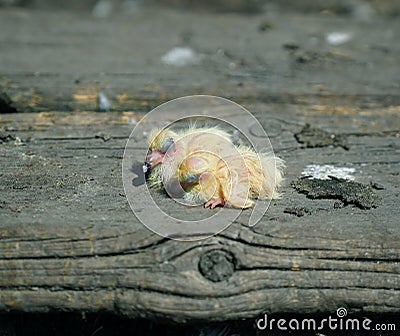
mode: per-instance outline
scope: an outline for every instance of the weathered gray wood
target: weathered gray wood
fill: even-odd
[[[263,220],[253,228],[247,228],[248,212],[243,212],[233,225],[219,235],[200,242],[178,242],[158,237],[135,219],[124,196],[120,174],[121,161],[125,142],[131,129],[122,113],[86,114],[79,119],[70,114],[16,114],[3,116],[2,120],[13,129],[10,133],[23,139],[21,145],[10,140],[0,146],[2,161],[0,249],[0,310],[42,311],[63,310],[96,311],[105,310],[129,316],[162,317],[180,321],[196,319],[219,320],[252,317],[265,312],[301,312],[332,311],[343,305],[354,311],[392,312],[400,310],[399,287],[400,241],[398,219],[399,185],[395,178],[398,174],[399,156],[396,149],[399,143],[395,115],[390,129],[386,124],[368,126],[360,133],[352,131],[354,124],[367,121],[357,113],[340,116],[348,121],[341,131],[348,134],[349,149],[304,149],[294,138],[294,132],[299,131],[307,116],[291,106],[256,105],[258,111],[271,111],[278,108],[291,122],[282,121],[280,113],[258,112],[261,123],[268,116],[274,148],[287,162],[287,179],[282,200],[274,201]],[[288,183],[298,176],[307,163],[329,163],[339,165],[350,161],[357,170],[356,177],[363,182],[373,181],[385,186],[379,193],[384,200],[378,208],[365,210],[350,206],[334,210],[334,200],[311,200],[293,190]],[[226,281],[212,282],[199,272],[199,262],[206,253],[213,250],[228,251],[234,257],[234,272]],[[294,205],[309,207],[311,214],[300,218],[283,212],[285,208]],[[174,211],[182,216],[195,216],[195,212],[205,212],[211,210],[174,207]],[[327,127],[336,116],[320,115],[314,125]],[[173,201],[162,195],[155,196],[162,206],[171,206]],[[101,131],[112,136],[107,142],[95,136]],[[85,118],[92,124],[94,119],[102,120],[102,126],[85,125]],[[151,219],[151,205],[142,204],[145,211]],[[371,117],[384,113],[380,110],[368,110]],[[385,112],[389,119],[391,114],[387,108]],[[45,125],[48,118],[53,123]]]
[[[46,13],[12,9],[0,12],[0,43],[7,46],[0,53],[0,91],[20,113],[0,114],[0,312],[17,311],[43,312],[54,311],[107,311],[132,317],[163,318],[177,321],[252,318],[266,312],[333,312],[341,305],[353,312],[399,312],[400,308],[399,147],[399,34],[399,20],[375,17],[372,25],[336,17],[312,16],[278,13],[269,31],[261,32],[258,27],[268,16],[219,15],[142,9],[132,16],[118,16],[101,20],[64,13]],[[287,166],[282,200],[273,201],[262,221],[252,228],[248,228],[249,211],[244,211],[228,229],[213,237],[199,242],[179,242],[163,238],[151,232],[134,217],[125,196],[121,178],[121,164],[125,145],[134,123],[153,107],[174,97],[201,93],[221,95],[242,104],[256,116],[268,133],[276,153],[286,160]],[[383,200],[378,207],[365,210],[350,205],[337,208],[333,199],[310,199],[289,187],[308,164],[329,164],[354,167],[356,181],[367,184],[376,183],[385,189],[375,191]],[[346,137],[349,148],[308,148],[293,136],[307,124]],[[162,65],[161,56],[176,45],[188,45],[204,56],[202,64],[184,67]],[[199,208],[187,209],[161,194],[154,194],[157,203],[182,218],[208,215],[211,210]],[[324,34],[345,26],[353,35],[353,41],[341,47],[328,46]],[[102,90],[112,101],[112,112],[95,113],[97,95]],[[284,211],[295,206],[310,210],[302,218]],[[151,220],[153,206],[138,199]],[[200,268],[216,255],[216,267]],[[137,139],[138,148],[146,148],[145,136]],[[172,111],[165,121],[175,120]],[[244,123],[238,114],[234,120]]]

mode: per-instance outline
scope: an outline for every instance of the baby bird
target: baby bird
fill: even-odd
[[[207,149],[220,156],[229,155],[234,147],[230,140],[229,134],[216,128],[196,128],[192,127],[183,131],[177,132],[167,129],[153,129],[149,136],[149,153],[146,158],[144,169],[150,168],[150,174],[148,178],[149,185],[160,189],[164,187],[169,190],[175,189],[177,182],[179,185],[178,171],[180,163],[190,154],[202,150]]]
[[[283,161],[276,157],[263,154],[259,155],[252,148],[245,146],[235,146],[231,141],[229,134],[216,128],[192,128],[177,133],[167,129],[161,130],[153,130],[149,137],[149,146],[150,152],[147,156],[145,165],[151,169],[148,181],[151,186],[166,189],[182,196],[191,203],[204,202],[206,207],[214,208],[219,205],[223,206],[227,205],[237,208],[248,208],[253,205],[256,198],[263,199],[278,198],[279,195],[276,190],[282,180]]]

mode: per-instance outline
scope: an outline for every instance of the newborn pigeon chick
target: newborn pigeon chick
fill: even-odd
[[[282,180],[283,161],[271,155],[258,154],[249,147],[245,146],[236,147],[231,141],[229,134],[216,128],[192,128],[177,133],[167,129],[161,130],[155,130],[150,134],[149,141],[150,152],[147,156],[145,165],[151,169],[148,181],[150,186],[160,188],[165,187],[166,191],[173,192],[180,191],[186,200],[192,203],[204,202],[206,207],[214,208],[219,205],[229,205],[236,208],[247,208],[252,206],[255,198],[264,199],[276,198],[280,196],[276,190]]]
[[[209,150],[219,156],[229,155],[235,147],[231,142],[229,134],[216,128],[197,128],[191,127],[191,128],[178,132],[167,129],[153,129],[149,136],[149,153],[146,157],[144,170],[150,169],[150,173],[148,178],[148,182],[151,187],[156,187],[160,189],[165,188],[169,191],[178,189],[183,190],[179,183],[178,170],[181,163],[186,157],[192,153],[202,150]]]

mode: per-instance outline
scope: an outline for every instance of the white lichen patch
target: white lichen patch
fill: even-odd
[[[338,178],[350,180],[355,180],[353,175],[355,172],[355,168],[345,167],[338,167],[330,165],[321,165],[313,164],[311,165],[307,165],[304,170],[301,174],[306,177],[308,177],[311,179],[320,179],[325,180],[330,179],[330,175],[331,176]]]

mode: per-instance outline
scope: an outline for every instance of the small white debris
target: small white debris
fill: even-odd
[[[231,69],[235,69],[237,66],[237,64],[233,62],[230,62],[228,65],[229,68]]]
[[[199,64],[202,58],[202,55],[197,54],[193,49],[186,47],[174,47],[169,51],[161,57],[162,62],[168,65],[179,66],[183,66],[193,64]]]
[[[303,172],[301,174],[312,179],[317,179],[328,180],[332,176],[338,178],[350,180],[354,180],[353,174],[356,172],[355,168],[343,167],[337,167],[330,165],[316,165],[307,165]]]
[[[17,136],[15,138],[14,145],[19,146],[23,145],[23,141]]]
[[[137,120],[136,122],[135,118],[131,118],[128,120],[128,124],[131,125],[136,125],[137,124]]]
[[[331,32],[326,35],[326,40],[330,45],[337,46],[344,44],[348,42],[352,39],[352,34],[345,32]]]
[[[104,18],[110,15],[113,9],[113,5],[111,1],[103,0],[99,0],[94,6],[92,10],[92,15],[97,18]]]
[[[106,112],[110,110],[111,106],[111,104],[109,100],[106,95],[102,92],[99,92],[98,95],[98,107],[99,111],[104,112]]]

